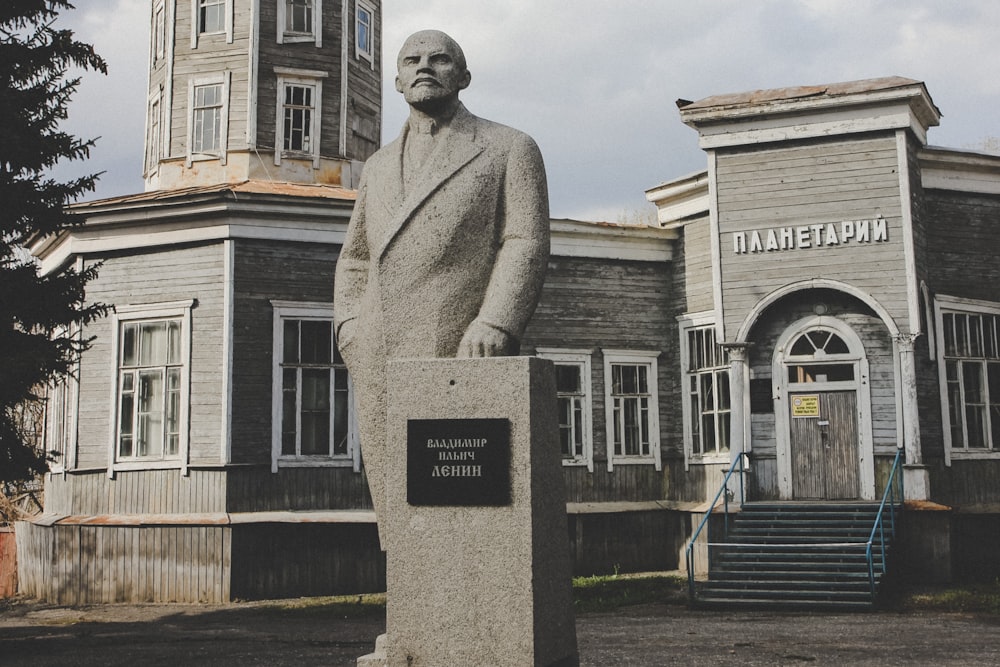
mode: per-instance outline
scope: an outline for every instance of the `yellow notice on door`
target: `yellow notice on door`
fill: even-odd
[[[819,395],[797,395],[792,397],[792,403],[791,414],[793,418],[816,418],[820,416],[819,399]]]

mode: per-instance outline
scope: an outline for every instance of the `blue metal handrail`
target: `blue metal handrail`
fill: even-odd
[[[897,452],[892,464],[883,496],[866,545],[866,557],[868,566],[871,597],[873,603],[876,595],[875,571],[872,551],[876,533],[879,535],[881,555],[881,574],[884,575],[887,571],[886,548],[884,525],[885,507],[888,503],[891,523],[891,536],[894,540],[896,533],[896,506],[903,501],[902,476],[899,477],[899,498],[897,504],[895,478],[898,470],[901,466],[904,451],[901,447]]]
[[[721,496],[723,500],[724,510],[724,532],[726,540],[728,538],[729,518],[729,494],[726,493],[730,479],[739,464],[740,482],[740,505],[745,502],[744,474],[749,468],[745,463],[746,452],[740,452],[729,467],[716,494],[691,538],[686,550],[686,555],[689,591],[689,600],[694,603],[695,595],[694,568],[694,554],[693,550],[698,537],[709,519]],[[711,543],[706,545],[709,564],[711,561]]]

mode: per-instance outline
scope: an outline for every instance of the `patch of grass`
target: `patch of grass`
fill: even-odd
[[[674,575],[645,574],[627,575],[615,574],[573,578],[574,607],[577,612],[608,612],[625,606],[653,603],[687,604],[686,591],[687,579]]]
[[[343,618],[357,618],[378,615],[384,613],[386,604],[386,593],[340,596],[309,597],[266,602],[262,606],[268,607],[304,616],[315,615],[331,615]]]
[[[625,606],[654,603],[667,604],[687,604],[687,580],[677,575],[647,574],[627,574],[599,575],[573,578],[574,607],[577,612],[608,612]],[[386,594],[374,594],[299,598],[249,604],[303,616],[322,615],[346,618],[359,618],[385,613]]]
[[[1000,616],[1000,580],[991,583],[929,588],[908,592],[901,596],[900,607],[912,611],[935,611],[976,613]]]

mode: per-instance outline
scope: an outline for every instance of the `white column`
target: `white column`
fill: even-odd
[[[730,362],[730,462],[735,461],[737,457],[751,449],[748,415],[749,394],[748,379],[748,343],[727,343],[722,346],[727,350]],[[741,481],[735,473],[728,485],[733,498],[739,499]],[[744,493],[748,490],[749,479],[744,475],[742,482]]]
[[[928,470],[922,461],[916,374],[914,354],[914,343],[919,334],[907,334],[896,335],[895,342],[898,350],[900,370],[900,390],[902,409],[902,422],[901,426],[905,453],[904,476],[903,475],[905,499],[920,500],[928,499],[930,494]]]

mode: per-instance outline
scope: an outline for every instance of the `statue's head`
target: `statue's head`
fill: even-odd
[[[395,80],[396,88],[410,105],[420,110],[431,113],[454,103],[458,98],[458,92],[468,87],[471,78],[462,49],[451,37],[441,31],[427,30],[414,33],[404,42],[397,59],[398,73]]]

